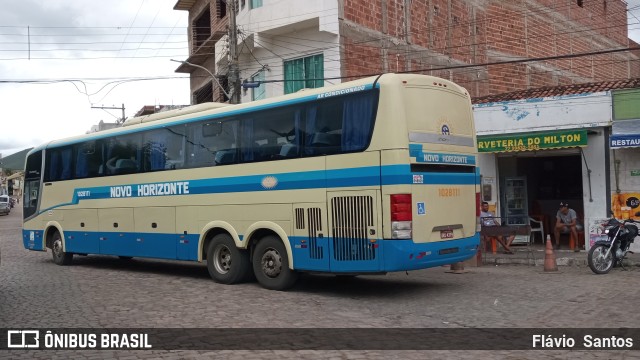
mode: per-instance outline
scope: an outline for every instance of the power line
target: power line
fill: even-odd
[[[491,66],[523,63],[539,61],[544,61],[575,58],[579,57],[603,54],[640,50],[640,47],[633,48],[613,49],[592,52],[584,53],[568,54],[549,57],[531,58],[498,62],[488,62],[479,64],[459,65],[436,68],[420,69],[400,71],[396,71],[396,73],[417,73],[437,71],[471,68]],[[361,74],[348,76],[330,77],[317,79],[287,80],[282,79],[278,80],[270,80],[260,81],[265,83],[291,81],[310,81],[331,80],[355,78],[367,77],[380,75],[382,73],[372,73],[368,74]]]
[[[536,11],[528,9],[515,13],[518,14],[526,14],[542,12],[555,12],[562,7],[565,7],[569,5],[564,5],[551,8],[545,8],[541,7],[535,10],[542,10],[540,11]],[[432,49],[406,51],[405,54],[410,55],[416,54],[420,51],[436,51],[440,49]],[[474,23],[477,24],[483,22],[485,22],[492,17],[483,17],[480,21],[476,20],[467,22],[470,24]],[[466,47],[476,45],[485,44],[487,43],[478,43],[474,44],[466,44],[457,47]],[[449,51],[455,47],[446,47],[441,49],[443,53],[444,52],[451,52]],[[591,31],[594,29],[588,29],[586,30],[582,30],[570,32],[565,33],[577,33],[585,31]],[[521,39],[532,39],[532,37],[528,37],[524,38],[519,38],[508,40],[509,41],[517,41]],[[367,40],[367,42],[380,40],[381,38]],[[394,50],[394,54],[402,54]],[[614,26],[610,26],[602,29],[615,27]],[[537,36],[547,36],[545,34]],[[71,28],[69,27],[59,27],[62,28]],[[338,45],[334,45],[333,47],[340,46]],[[144,35],[149,35],[148,32]],[[432,55],[435,56],[442,56],[440,55]],[[568,21],[574,21],[573,19]],[[130,28],[134,28],[132,25]],[[447,26],[448,29],[451,26]],[[147,27],[148,30],[151,27]],[[373,48],[379,48],[378,46]]]
[[[163,29],[169,27],[137,27],[132,26],[128,27],[33,27],[31,28],[48,29],[129,29],[127,30],[135,29]],[[461,24],[476,24],[486,22],[494,18],[504,18],[504,14],[503,14],[492,17],[488,17],[486,16],[479,20],[464,22]],[[540,7],[540,13],[556,13],[560,8],[571,6],[570,4],[549,8]],[[513,12],[516,15],[534,14],[539,12],[533,10],[525,9],[525,10]],[[45,35],[31,35],[34,36],[85,36],[85,33],[75,34],[63,34],[53,35],[49,33]],[[452,25],[446,25],[442,27],[432,27],[431,30],[441,30],[448,29],[455,26],[460,26],[460,23]],[[306,15],[319,13],[320,17],[333,16],[332,14],[323,15],[324,11],[317,11],[300,14],[301,15]],[[133,35],[145,36],[150,35],[167,35],[165,34],[148,34],[148,31],[143,34],[128,34],[124,36]],[[105,34],[86,34],[86,36],[91,36],[96,35],[105,36]],[[574,22],[581,19],[571,19],[564,22]],[[114,36],[123,36],[122,34],[114,34]],[[287,17],[277,18],[280,19],[290,19]],[[274,19],[262,21],[270,22]],[[17,27],[15,26],[3,26],[6,27]],[[409,34],[415,35],[414,31]],[[377,38],[376,40],[380,40],[383,38]],[[252,24],[259,23],[254,21]],[[25,36],[23,33],[21,36]]]
[[[141,0],[140,6],[139,7],[133,20],[132,20],[131,27],[135,22],[135,21],[137,18],[143,5],[145,0]],[[131,29],[131,28],[130,26],[125,36],[126,37],[122,40],[125,41],[129,35],[129,33]],[[125,44],[121,44],[120,51],[124,45]],[[119,56],[119,50],[117,55],[116,53],[116,58],[118,54]]]
[[[431,48],[419,50],[407,50],[403,52],[394,52],[394,55],[398,54],[402,56],[412,56],[412,55],[424,52],[435,52],[439,54],[433,55],[427,58],[428,59],[435,57],[447,56],[443,53],[448,52],[455,47],[446,47],[444,48]],[[571,31],[572,32],[542,34],[535,37],[521,38],[510,40],[507,42],[514,41],[533,39],[540,36],[541,38],[555,35],[572,34],[579,33],[585,31],[592,31],[595,29],[587,29],[589,30]],[[282,54],[285,56],[298,53],[299,51],[276,44],[274,40],[270,41],[266,39],[262,40],[266,42],[292,51],[292,53],[286,54]],[[329,43],[333,46],[325,47],[318,47],[314,50],[322,51],[338,47],[345,49],[344,45],[333,43]],[[484,43],[473,43],[457,46],[458,48],[481,45],[486,45],[490,43],[486,42]],[[597,28],[594,30],[602,29],[604,30],[614,28],[619,26],[610,26],[602,28]],[[351,57],[350,59],[355,60],[369,56],[365,54],[360,57]],[[311,41],[322,42],[309,39],[297,38],[307,42]],[[365,45],[363,46],[380,49],[380,46],[369,46]],[[287,43],[286,41],[279,39],[276,41]],[[299,45],[301,44],[288,42],[290,44]],[[375,41],[380,40],[378,37]]]

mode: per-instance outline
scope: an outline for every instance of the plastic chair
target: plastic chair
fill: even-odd
[[[544,231],[543,222],[529,217],[529,219],[531,226],[530,238],[530,242],[532,245],[535,241],[535,233],[540,233],[541,241],[543,245],[545,240],[544,237]]]

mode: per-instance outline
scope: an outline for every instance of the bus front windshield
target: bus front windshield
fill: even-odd
[[[41,179],[42,157],[42,152],[41,151],[28,155],[25,171],[25,185],[23,203],[23,217],[26,219],[36,214],[37,210],[40,191]]]

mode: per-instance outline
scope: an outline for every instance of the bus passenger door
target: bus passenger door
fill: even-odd
[[[293,203],[293,210],[294,217],[293,228],[293,234],[291,247],[293,252],[294,266],[297,269],[306,270],[329,271],[328,225],[327,220],[326,204],[322,203]]]
[[[378,244],[381,234],[378,228],[379,221],[378,216],[378,192],[374,190],[364,190],[360,191],[344,191],[328,192],[329,210],[329,227],[330,231],[329,248],[331,254],[330,261],[331,272],[340,272],[379,271],[382,262],[381,249]]]

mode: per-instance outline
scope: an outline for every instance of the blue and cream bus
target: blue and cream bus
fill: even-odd
[[[227,285],[255,277],[263,287],[281,290],[292,286],[300,272],[319,272],[337,274],[373,274],[429,268],[463,261],[475,255],[480,241],[476,226],[479,206],[476,138],[469,94],[462,87],[443,79],[422,75],[388,74],[239,105],[208,103],[131,119],[118,128],[51,142],[33,149],[27,156],[25,175],[23,241],[27,250],[52,251],[54,263],[67,266],[75,254],[94,254],[206,262],[211,278]]]

